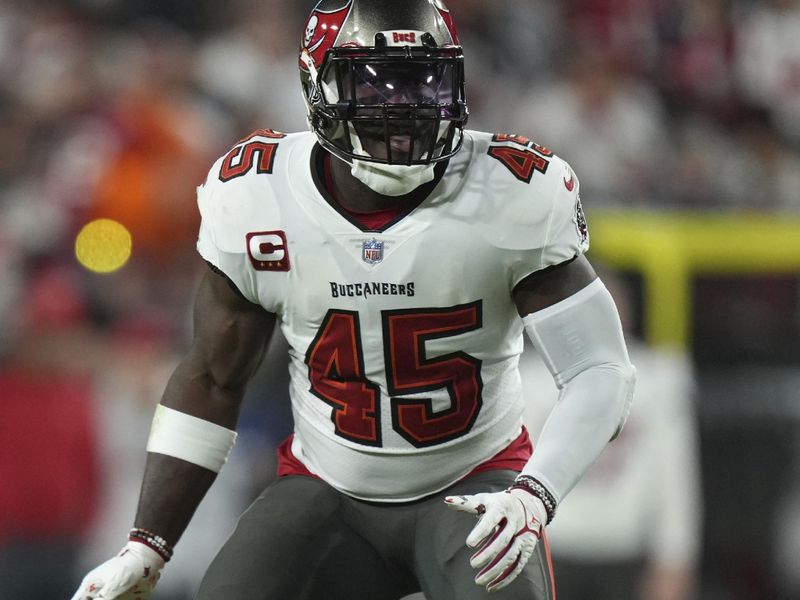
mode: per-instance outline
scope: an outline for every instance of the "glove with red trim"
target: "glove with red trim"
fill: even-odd
[[[479,571],[475,578],[476,584],[485,586],[488,591],[498,590],[510,584],[522,570],[532,554],[540,537],[547,518],[547,512],[541,500],[524,489],[511,488],[501,492],[445,497],[445,503],[456,510],[478,515],[479,520],[466,539],[467,546],[473,547],[480,546],[470,559],[470,565]]]
[[[71,600],[146,600],[156,585],[165,562],[161,556],[147,545],[134,541],[129,541],[117,555],[89,572],[84,578]]]

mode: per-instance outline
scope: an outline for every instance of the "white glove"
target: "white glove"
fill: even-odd
[[[165,562],[163,558],[147,545],[134,541],[129,541],[117,555],[94,569],[85,576],[72,600],[146,600],[149,596],[158,580]]]
[[[479,520],[466,539],[467,546],[474,547],[483,542],[480,548],[470,559],[470,566],[480,570],[475,578],[476,584],[485,586],[488,591],[499,590],[511,583],[522,570],[533,552],[542,532],[547,515],[545,507],[541,500],[525,490],[513,488],[501,492],[445,497],[445,504],[457,510],[479,515]]]

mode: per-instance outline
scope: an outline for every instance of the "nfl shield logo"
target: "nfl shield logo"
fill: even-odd
[[[363,242],[362,249],[362,259],[369,264],[375,264],[381,262],[383,259],[384,242],[376,240],[375,238]]]

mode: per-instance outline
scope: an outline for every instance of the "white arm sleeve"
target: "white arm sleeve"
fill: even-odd
[[[523,318],[526,331],[537,348],[560,390],[559,398],[546,421],[531,457],[521,473],[538,479],[554,496],[557,502],[561,501],[600,454],[607,443],[621,431],[629,411],[635,382],[635,370],[629,359],[617,310],[611,295],[600,280],[596,279],[583,289],[558,303]]]

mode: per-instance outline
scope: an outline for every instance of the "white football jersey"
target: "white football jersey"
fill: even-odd
[[[202,218],[198,252],[233,281],[246,298],[276,314],[290,347],[291,397],[295,429],[292,452],[313,472],[344,493],[368,500],[407,501],[440,491],[504,448],[520,433],[524,406],[518,362],[523,346],[521,322],[512,299],[512,288],[529,273],[569,260],[588,248],[588,234],[581,210],[576,177],[566,163],[523,137],[470,132],[431,194],[411,212],[379,231],[364,231],[332,202],[312,165],[323,154],[312,132],[284,134],[263,130],[242,141],[215,163],[197,196]]]

